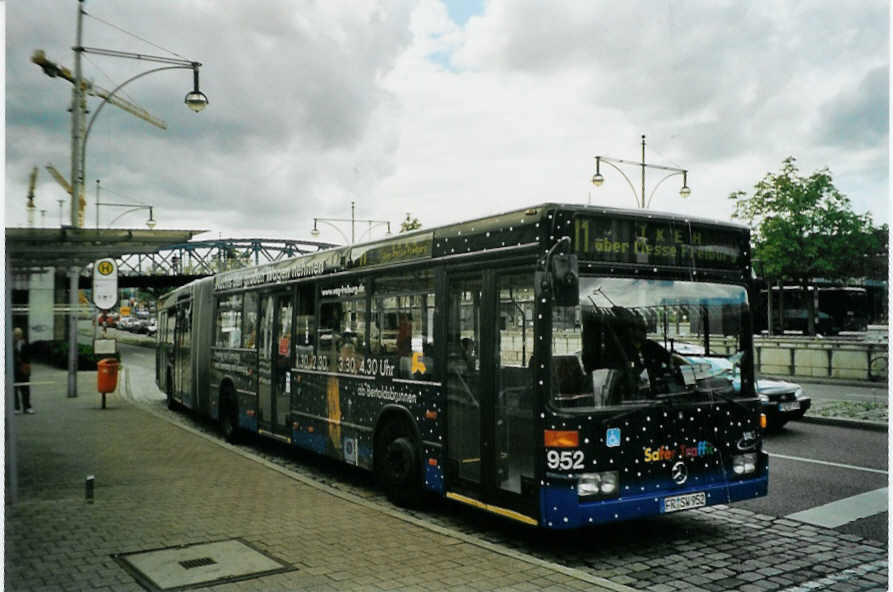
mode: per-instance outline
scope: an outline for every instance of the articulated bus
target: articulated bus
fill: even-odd
[[[547,203],[535,207],[223,273],[188,284],[166,295],[160,302],[156,379],[170,406],[182,406],[217,422],[229,441],[251,432],[373,471],[391,500],[399,504],[419,504],[432,493],[528,524],[555,529],[573,528],[749,499],[768,493],[768,457],[763,451],[759,401],[755,394],[752,347],[750,237],[746,227],[657,213]]]

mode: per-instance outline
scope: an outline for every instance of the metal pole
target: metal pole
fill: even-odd
[[[98,178],[96,181],[96,229],[99,230],[100,226],[99,226],[100,192],[100,181]]]
[[[81,194],[82,180],[79,168],[81,130],[83,123],[83,101],[81,64],[82,44],[83,0],[78,0],[76,43],[74,49],[74,70],[75,80],[72,98],[71,184],[72,188],[71,201],[71,227],[78,228],[79,199]],[[70,322],[69,335],[68,392],[68,397],[77,397],[78,327],[78,270],[75,265],[70,269],[69,296],[69,318]]]
[[[646,143],[644,134],[642,134],[642,158],[641,185],[641,208],[645,208],[645,174],[646,169],[645,156],[645,149]]]
[[[351,201],[351,244],[355,244],[355,201]]]
[[[4,296],[6,302],[4,320],[6,331],[4,331],[5,339],[5,393],[6,397],[5,414],[5,467],[7,479],[6,497],[10,504],[14,505],[18,500],[18,480],[16,438],[16,424],[13,420],[14,399],[15,395],[13,362],[14,358],[13,350],[14,344],[13,340],[11,285],[9,278],[12,278],[9,251],[5,252],[5,271],[7,280],[4,287]]]
[[[69,296],[70,318],[69,339],[68,389],[68,397],[77,397],[78,337],[78,311],[79,307],[78,290],[78,284],[79,270],[75,265],[70,268]]]
[[[73,228],[78,226],[78,214],[81,179],[79,167],[81,132],[83,116],[83,97],[81,64],[82,44],[83,0],[78,0],[77,15],[76,41],[74,49],[74,73],[75,79],[73,87],[71,112],[72,111],[71,168],[71,183],[72,191],[70,209],[71,224]]]

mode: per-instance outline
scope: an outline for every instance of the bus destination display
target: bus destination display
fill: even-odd
[[[574,220],[573,251],[583,260],[638,264],[707,267],[722,269],[735,269],[744,263],[744,253],[740,244],[747,239],[745,232],[732,229],[723,229],[691,223],[675,223],[671,221],[649,221],[588,216],[577,216]]]

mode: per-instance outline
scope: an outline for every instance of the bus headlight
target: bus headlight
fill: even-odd
[[[619,489],[619,471],[608,471],[606,472],[581,474],[578,479],[577,488],[578,496],[582,498],[605,497],[610,497],[616,495]]]
[[[756,471],[757,456],[755,452],[747,454],[737,455],[732,457],[732,466],[733,472],[737,475],[743,475],[753,473]]]

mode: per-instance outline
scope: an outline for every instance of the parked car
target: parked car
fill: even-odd
[[[132,330],[134,321],[133,317],[129,316],[121,316],[118,322],[118,329],[124,330],[128,330],[128,331]]]
[[[156,335],[157,331],[157,319],[153,318],[148,321],[146,328],[146,334],[150,336]]]
[[[762,405],[762,411],[767,417],[767,430],[779,430],[789,421],[801,418],[811,406],[811,398],[805,395],[801,386],[791,382],[768,379],[757,379],[756,390]],[[696,366],[696,374],[705,377],[724,377],[731,381],[735,392],[740,392],[741,385],[739,368],[732,359],[724,357],[686,354],[680,357],[687,363]]]

